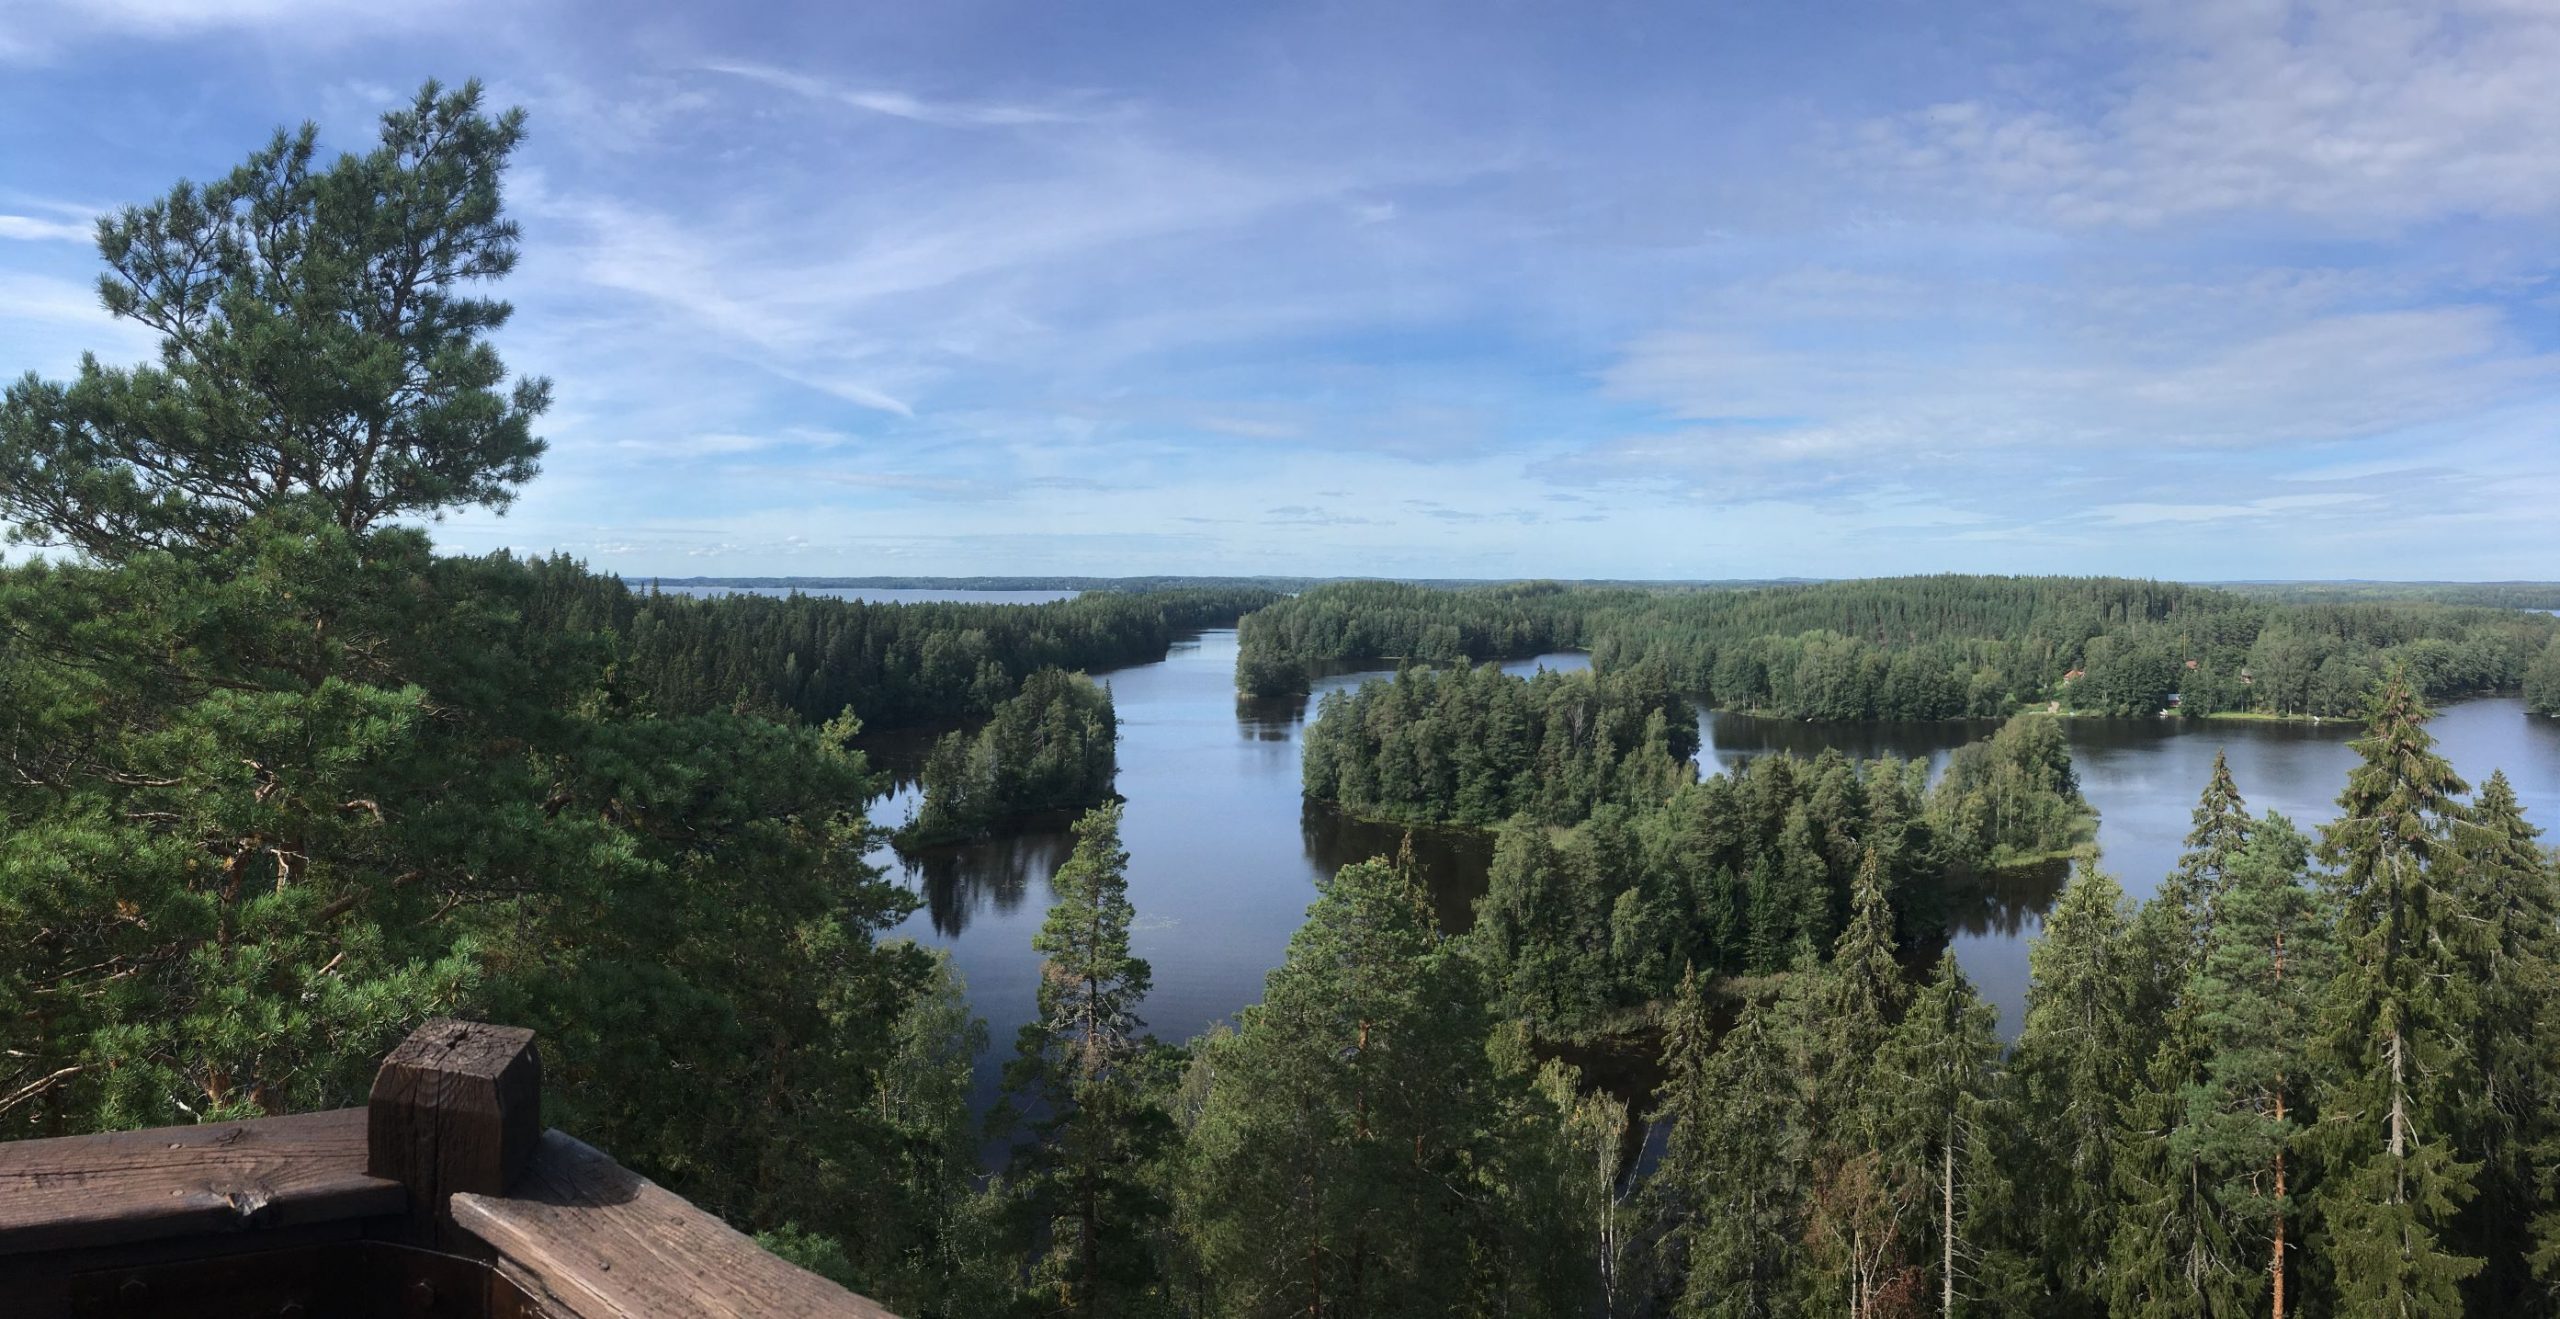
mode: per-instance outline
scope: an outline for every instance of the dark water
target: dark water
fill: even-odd
[[[2147,898],[2176,863],[2216,750],[2226,752],[2237,785],[2253,812],[2279,811],[2308,831],[2335,817],[2335,801],[2357,756],[2346,744],[2361,731],[2355,724],[2155,719],[2071,720],[2066,728],[2084,793],[2100,813],[2101,863],[2135,899]],[[2560,824],[2560,721],[2526,715],[2520,700],[2502,696],[2446,706],[2432,726],[2441,753],[2474,784],[2503,767],[2532,819],[2547,829]],[[1856,725],[1816,725],[1710,713],[1702,718],[1701,761],[1711,770],[1779,750],[1811,755],[1830,745],[1856,756],[1926,757],[1939,767],[1954,746],[1987,734],[1997,725],[1981,722]],[[1979,907],[1958,914],[1950,941],[1966,972],[2002,1013],[2004,1032],[2016,1030],[2027,984],[2027,950],[2064,878],[2059,869],[2008,877]]]
[[[1312,697],[1240,702],[1233,692],[1234,632],[1219,629],[1179,642],[1166,660],[1100,675],[1112,685],[1122,724],[1119,758],[1131,895],[1139,913],[1134,950],[1152,963],[1154,986],[1142,1013],[1158,1036],[1185,1039],[1259,998],[1264,974],[1279,961],[1323,874],[1399,847],[1404,831],[1346,820],[1299,796],[1300,737],[1317,698],[1377,673],[1346,673],[1319,679]],[[2353,725],[2152,720],[2072,720],[2067,729],[2086,794],[2101,812],[2102,863],[2139,899],[2174,865],[2215,750],[2224,749],[2253,810],[2279,809],[2308,829],[2328,819],[2350,764]],[[1037,958],[1029,945],[1050,900],[1047,880],[1068,850],[1063,820],[1016,836],[906,860],[884,850],[878,860],[917,889],[926,904],[899,932],[951,951],[1001,1058],[1032,1011]],[[1940,765],[1951,748],[1992,731],[1991,722],[1830,726],[1712,713],[1701,716],[1701,765],[1711,773],[1775,751],[1921,757]],[[2560,721],[2527,717],[2515,698],[2455,704],[2433,726],[2447,757],[2474,781],[2503,766],[2537,822],[2560,823]],[[2026,985],[2027,949],[2066,876],[2058,869],[2007,877],[1954,920],[1950,946],[2014,1032]],[[1420,832],[1413,843],[1446,922],[1462,927],[1481,888],[1490,846],[1479,834]],[[911,775],[933,735],[915,733],[870,739],[874,760],[895,774]],[[873,811],[884,824],[902,823],[915,808],[916,786],[906,778]],[[1506,667],[1585,667],[1585,656],[1559,655]],[[993,1100],[997,1068],[980,1068],[980,1103]]]
[[[655,587],[664,594],[709,597],[733,594],[802,595],[877,603],[910,603],[953,602],[999,604],[1043,604],[1076,597],[1081,592],[1070,590],[1022,590],[1006,591],[894,588],[805,588],[789,591],[773,588],[763,588],[662,584]],[[650,589],[651,582],[636,578],[629,583],[636,590]]]
[[[1120,722],[1118,791],[1126,798],[1122,829],[1132,900],[1138,912],[1132,951],[1152,964],[1153,988],[1141,1010],[1152,1031],[1165,1039],[1186,1039],[1260,998],[1264,974],[1279,962],[1323,876],[1349,863],[1398,851],[1404,830],[1353,821],[1305,803],[1300,792],[1300,738],[1321,695],[1381,675],[1375,670],[1320,678],[1310,696],[1242,701],[1234,691],[1235,632],[1224,628],[1177,642],[1165,661],[1097,675],[1110,684]],[[886,849],[875,859],[915,887],[927,904],[897,931],[950,952],[988,1026],[996,1055],[1009,1056],[1015,1031],[1033,1015],[1038,958],[1029,945],[1051,901],[1047,880],[1070,847],[1063,822],[1014,836],[903,859]],[[1415,852],[1446,921],[1462,926],[1481,888],[1490,845],[1480,835],[1426,830],[1414,835]],[[866,740],[875,762],[899,778],[896,791],[873,807],[874,822],[895,825],[911,817],[918,799],[913,774],[933,736],[921,732]],[[1504,665],[1511,672],[1587,668],[1587,656],[1564,654]],[[992,1102],[997,1068],[983,1065],[977,1073],[980,1105]]]

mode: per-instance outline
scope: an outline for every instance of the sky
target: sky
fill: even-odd
[[[368,146],[379,114],[428,79],[477,79],[531,119],[507,192],[524,237],[500,348],[513,370],[554,380],[544,471],[504,515],[468,510],[435,528],[451,551],[564,551],[625,575],[1135,573],[1713,578],[1963,571],[2110,573],[2188,578],[2560,578],[2560,134],[2551,127],[2560,0],[1739,3],[843,3],[693,6],[529,0],[0,0],[0,374],[67,375],[83,350],[138,361],[151,341],[97,309],[91,217],[228,170],[281,126],[314,120],[331,150]]]

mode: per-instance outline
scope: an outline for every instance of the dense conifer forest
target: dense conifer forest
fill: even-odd
[[[1936,578],[1715,592],[1327,585],[1282,602],[1253,591],[1100,596],[1010,609],[651,596],[563,560],[439,555],[427,529],[440,512],[504,506],[537,471],[550,382],[511,377],[490,341],[512,311],[486,294],[518,255],[500,191],[524,118],[430,83],[358,154],[323,159],[308,127],[100,226],[106,308],[161,338],[152,362],[17,381],[0,401],[0,516],[46,552],[0,573],[0,1134],[20,1139],[360,1104],[381,1055],[423,1018],[454,1013],[534,1027],[546,1056],[546,1117],[798,1260],[919,1319],[1077,1317],[2535,1315],[2560,1314],[2560,870],[2503,775],[2468,784],[2434,751],[2426,695],[2516,685],[2552,702],[2552,620],[2442,604],[2280,604],[2199,588],[2107,580]],[[1497,829],[1493,882],[1464,933],[1442,927],[1411,854],[1357,862],[1324,879],[1257,1003],[1197,1040],[1152,1037],[1116,801],[1082,816],[1038,934],[1037,1010],[1004,1069],[1006,1160],[985,1172],[968,1096],[987,1033],[945,958],[888,933],[918,900],[868,863],[877,777],[850,743],[856,723],[994,716],[945,743],[943,809],[960,818],[1092,797],[1110,769],[1109,697],[1070,670],[1160,652],[1171,632],[1267,604],[1244,618],[1246,687],[1285,689],[1323,661],[1394,655],[1427,663],[1323,704],[1304,761],[1310,794],[1390,819]],[[2147,712],[2170,682],[2200,708],[2351,711],[2365,722],[2334,824],[2304,832],[2215,764],[2177,869],[2139,906],[2087,856],[2046,921],[2013,1043],[1942,948],[1946,894],[1970,872],[2078,848],[2088,821],[2060,723],[2032,714],[1957,752],[1934,784],[1921,763],[1772,757],[1699,781],[1683,696],[1819,717],[2005,712],[2032,700]],[[1669,1075],[1656,1096],[1609,1093],[1551,1047],[1642,1009]],[[1518,679],[1462,662],[1590,646],[1597,673]],[[1651,1108],[1660,1162],[1627,1161],[1629,1123]]]
[[[1176,635],[1226,623],[1282,597],[1256,587],[1187,587],[1145,592],[1098,592],[1038,606],[955,602],[873,603],[810,595],[725,595],[701,597],[636,590],[564,558],[528,564],[542,583],[532,622],[572,632],[608,632],[618,637],[616,679],[631,696],[666,714],[738,708],[822,723],[850,710],[867,727],[886,729],[990,715],[1030,674],[1043,669],[1096,670],[1161,658]]]
[[[924,796],[916,818],[898,835],[903,846],[925,846],[982,836],[1001,823],[1028,814],[1096,804],[1110,794],[1116,771],[1117,720],[1108,688],[1080,675],[1045,668],[1024,679],[1018,692],[998,704],[991,719],[976,731],[956,730],[938,740],[921,773]]]
[[[1604,671],[1659,664],[1680,690],[1715,706],[1814,720],[1989,718],[2045,701],[2088,714],[2149,715],[2173,705],[2190,716],[2227,712],[2354,717],[2386,668],[2403,666],[2430,699],[2518,688],[2532,663],[2560,634],[2560,619],[2518,609],[2434,603],[2289,603],[2204,587],[2116,579],[1938,576],[1734,590],[1632,591],[1525,584],[1453,592],[1377,581],[1320,586],[1246,618],[1237,681],[1246,693],[1300,690],[1321,665],[1356,660],[1483,661],[1578,646]]]

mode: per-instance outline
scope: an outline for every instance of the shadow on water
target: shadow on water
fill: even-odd
[[[935,932],[951,938],[961,934],[973,918],[984,913],[1011,914],[1018,910],[1037,884],[1046,898],[1045,883],[1072,852],[1072,836],[1063,826],[1051,821],[1038,828],[969,843],[931,848],[899,857],[904,878],[922,896]]]
[[[2072,862],[2064,858],[2029,865],[2005,868],[1974,876],[1948,889],[1947,926],[1950,937],[1990,937],[2016,939],[2038,930],[2042,913],[2050,908],[2070,878]]]
[[[1405,854],[1409,841],[1411,857],[1431,898],[1440,928],[1455,935],[1472,927],[1475,903],[1484,893],[1493,847],[1491,834],[1478,831],[1401,825],[1358,819],[1322,802],[1303,800],[1300,823],[1307,854],[1322,874],[1331,875],[1345,866],[1376,858],[1394,859]]]

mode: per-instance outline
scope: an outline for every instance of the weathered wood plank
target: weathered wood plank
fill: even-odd
[[[411,1239],[421,1244],[453,1245],[444,1207],[454,1192],[497,1194],[507,1192],[531,1160],[539,1137],[540,1062],[529,1030],[452,1020],[435,1020],[414,1031],[382,1064],[369,1097],[370,1173],[401,1182],[410,1189]]]
[[[518,1281],[550,1308],[584,1319],[891,1319],[880,1306],[771,1255],[720,1220],[559,1131],[546,1132],[524,1181],[508,1196],[457,1194],[449,1203],[454,1222],[498,1250],[501,1273]]]
[[[30,1141],[0,1142],[0,1256],[110,1246],[177,1236],[299,1226],[341,1219],[402,1213],[406,1200],[400,1184],[367,1174],[368,1115],[362,1108],[257,1120]]]

